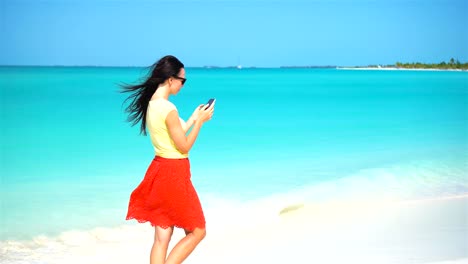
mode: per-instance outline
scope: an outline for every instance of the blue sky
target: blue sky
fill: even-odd
[[[468,0],[254,0],[164,0],[0,0],[0,65],[86,65],[109,66],[147,66],[165,54],[172,54],[180,58],[186,66],[216,65],[221,66],[236,65],[239,61],[243,66],[276,67],[286,65],[351,65],[392,64],[398,61],[407,62],[434,62],[447,61],[452,57],[468,63]]]

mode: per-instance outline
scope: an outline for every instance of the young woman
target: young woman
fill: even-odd
[[[150,76],[141,84],[123,86],[123,92],[131,93],[127,100],[131,101],[126,110],[129,114],[129,119],[134,125],[141,122],[140,132],[145,135],[148,130],[156,154],[147,171],[143,180],[131,194],[126,220],[135,219],[141,222],[150,222],[155,228],[154,242],[150,256],[150,264],[169,263],[180,263],[185,260],[205,236],[205,219],[198,196],[192,184],[188,154],[194,143],[203,124],[211,119],[214,111],[214,103],[209,106],[205,105],[198,106],[186,123],[179,116],[176,107],[169,100],[170,95],[178,94],[186,81],[184,65],[174,56],[165,56],[153,65]],[[167,251],[174,227],[184,228],[186,236],[177,243],[167,256]]]

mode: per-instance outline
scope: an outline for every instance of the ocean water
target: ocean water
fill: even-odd
[[[215,69],[187,68],[187,82],[179,94],[171,98],[185,120],[197,106],[211,98],[217,98],[214,118],[204,126],[190,155],[193,181],[205,209],[221,207],[226,203],[243,205],[271,196],[296,193],[312,201],[361,198],[420,199],[463,195],[468,193],[468,73],[431,71],[362,71],[327,69]],[[124,225],[129,195],[141,180],[154,155],[149,138],[139,135],[139,126],[131,127],[123,111],[126,94],[119,94],[118,83],[134,83],[148,72],[144,68],[58,67],[0,67],[1,133],[1,183],[0,240],[4,243],[51,243],[49,239],[62,236],[73,230],[85,231],[101,227],[118,227]],[[17,254],[25,244],[3,254]]]

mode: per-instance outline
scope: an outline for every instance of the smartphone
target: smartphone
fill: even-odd
[[[216,99],[212,98],[210,99],[209,100],[205,105],[207,106],[205,106],[205,110],[209,108],[214,101]]]

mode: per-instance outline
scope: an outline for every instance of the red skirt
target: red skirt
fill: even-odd
[[[159,226],[165,228],[174,226],[192,231],[196,228],[205,228],[205,217],[197,194],[191,182],[190,164],[188,159],[170,159],[159,157],[155,157],[148,169],[143,180],[135,190],[131,193],[126,220],[135,219],[141,223],[150,222],[152,226]]]

